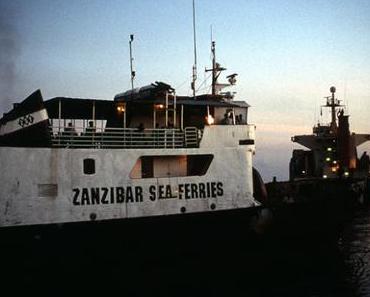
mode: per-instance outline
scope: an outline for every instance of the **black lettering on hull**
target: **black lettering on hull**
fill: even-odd
[[[176,191],[169,185],[150,185],[148,189],[149,196],[144,198],[142,186],[112,187],[73,188],[72,190],[73,194],[72,201],[73,205],[77,206],[92,205],[103,205],[129,203],[139,203],[143,202],[147,199],[153,202],[162,199],[197,199],[216,198],[224,196],[223,182],[207,182],[205,183],[189,183],[179,184]],[[173,194],[177,192],[177,196]]]
[[[80,190],[78,188],[74,188],[76,189],[73,189],[74,194],[73,197],[73,205],[80,205],[80,203],[78,199],[79,198]]]

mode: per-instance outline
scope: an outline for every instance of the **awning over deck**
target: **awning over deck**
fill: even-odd
[[[68,98],[66,97],[57,97],[43,102],[48,112],[50,118],[54,118],[75,119],[90,119],[94,118],[98,120],[102,120],[111,117],[115,109],[116,103],[108,100],[94,99]]]
[[[94,118],[98,120],[106,119],[112,117],[116,111],[116,106],[123,102],[119,101],[114,101],[98,99],[66,98],[68,97],[57,97],[45,101],[44,104],[48,112],[50,118],[80,119],[90,119]],[[176,99],[176,105],[193,106],[228,107],[239,107],[247,108],[251,106],[243,101],[235,101],[229,102],[212,99],[210,95],[201,95],[195,99],[192,97],[178,96]],[[165,104],[165,98],[147,98],[145,99],[139,99],[125,100],[124,103],[138,105]]]

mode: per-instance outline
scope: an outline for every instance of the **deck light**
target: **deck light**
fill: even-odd
[[[327,161],[329,162],[331,159],[330,157],[327,157],[326,160]]]
[[[325,180],[327,177],[327,175],[324,174],[323,177]]]
[[[208,115],[207,117],[206,115],[206,120],[208,124],[209,125],[213,125],[214,123],[214,117],[213,119],[212,115]]]
[[[329,151],[332,151],[332,148],[330,147],[328,147],[327,150],[327,151],[331,152]]]
[[[125,110],[126,109],[122,106],[117,106],[117,111],[120,112],[124,112]]]
[[[347,171],[345,172],[344,173],[344,174],[346,177],[349,176],[349,172]]]

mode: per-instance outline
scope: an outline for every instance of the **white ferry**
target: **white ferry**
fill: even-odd
[[[65,223],[177,216],[212,214],[257,209],[265,195],[260,195],[260,202],[254,195],[252,158],[255,153],[255,126],[248,123],[248,104],[243,101],[235,101],[229,93],[218,93],[217,77],[222,69],[214,62],[212,94],[192,96],[178,96],[170,85],[160,82],[118,94],[113,101],[57,97],[44,101],[39,89],[4,115],[0,122],[0,227],[59,224]],[[230,78],[231,85],[235,82],[233,74]],[[256,172],[254,180],[259,180]]]

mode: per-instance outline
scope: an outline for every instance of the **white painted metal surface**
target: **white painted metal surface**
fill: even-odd
[[[253,197],[252,157],[254,153],[254,145],[239,145],[239,140],[254,140],[255,127],[251,125],[234,125],[232,126],[206,126],[200,148],[182,149],[80,149],[52,148],[0,148],[0,178],[1,182],[0,201],[0,226],[43,224],[142,217],[213,211],[253,207],[259,204]],[[193,155],[195,154],[212,154],[214,158],[206,174],[201,176],[132,179],[129,174],[140,156],[167,155]],[[95,174],[84,174],[83,160],[88,158],[95,159]]]

